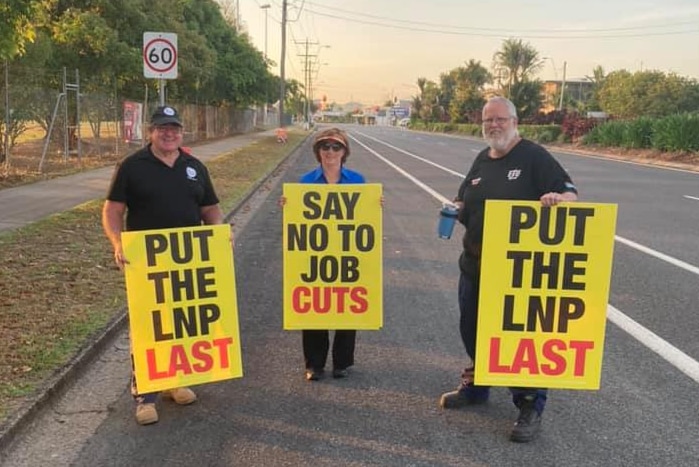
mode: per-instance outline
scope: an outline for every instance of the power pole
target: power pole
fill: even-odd
[[[268,67],[268,46],[267,48],[268,40],[268,11],[272,6],[268,3],[266,4],[260,5],[260,8],[264,10],[265,14],[265,22],[264,51],[265,67]],[[266,86],[265,93],[265,97],[263,115],[263,123],[265,127],[269,124],[268,119],[268,105],[269,95],[268,86]]]
[[[287,11],[287,0],[283,0],[282,5],[282,21],[281,19],[282,36],[280,68],[280,79],[281,77],[280,88],[279,113],[279,127],[284,128],[284,110],[285,88],[285,66],[286,44],[286,33]]]
[[[309,63],[308,44],[308,39],[306,39],[305,58],[305,107],[305,128],[308,129],[310,128],[310,122],[309,118],[310,108],[309,100],[310,84],[310,68]]]
[[[305,44],[305,53],[298,55],[304,57],[304,79],[305,97],[304,114],[305,124],[310,128],[310,103],[309,98],[311,90],[311,65],[309,61],[310,57],[316,57],[318,56],[309,54],[309,45],[316,45],[319,43],[311,43],[307,38],[303,43],[295,42],[298,44]]]
[[[568,62],[564,61],[563,66],[563,72],[561,86],[561,93],[559,105],[559,110],[563,109],[564,96],[566,80],[566,69],[567,63]]]

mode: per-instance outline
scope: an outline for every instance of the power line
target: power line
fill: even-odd
[[[445,28],[458,30],[491,32],[501,34],[512,34],[512,29],[475,27],[471,26],[457,26],[445,24],[399,19],[392,17],[388,17],[368,14],[319,4],[309,1],[307,4],[323,9],[342,12],[357,16],[370,18],[397,23],[414,24],[418,25],[431,26],[438,28]],[[692,20],[645,26],[634,26],[614,28],[573,28],[563,32],[610,32],[621,31],[644,30],[655,28],[659,28],[690,25],[696,25],[698,21]],[[518,29],[516,34],[523,33],[542,33],[551,32],[551,29]],[[329,15],[325,13],[313,12],[322,15]],[[353,19],[346,18],[348,21]]]
[[[615,38],[627,38],[657,36],[688,34],[699,33],[699,28],[681,31],[649,32],[634,34],[585,35],[580,36],[572,35],[568,35],[564,32],[557,35],[525,35],[509,33],[486,33],[450,31],[431,29],[419,28],[362,20],[335,15],[323,13],[306,8],[306,11],[321,16],[356,23],[394,29],[405,30],[413,32],[422,32],[438,34],[464,36],[489,37],[496,37],[501,38],[514,36],[529,39],[592,39]]]
[[[305,2],[305,0],[302,0],[302,3],[298,10],[296,18],[293,20],[289,20],[289,22],[294,22],[298,21],[301,14],[303,10]]]

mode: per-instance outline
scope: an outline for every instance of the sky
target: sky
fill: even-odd
[[[439,83],[439,76],[474,59],[491,70],[493,56],[507,38],[521,39],[535,48],[545,61],[537,77],[543,80],[554,79],[581,79],[592,74],[592,70],[599,65],[608,73],[615,70],[658,70],[699,79],[699,0],[372,0],[288,0],[288,16],[285,78],[304,82],[305,56],[312,62],[312,96],[316,99],[326,95],[327,101],[342,104],[352,101],[368,105],[383,105],[388,99],[409,99],[418,94],[417,81],[420,76]],[[238,6],[240,19],[253,44],[275,62],[272,72],[280,75],[282,0],[223,0]]]

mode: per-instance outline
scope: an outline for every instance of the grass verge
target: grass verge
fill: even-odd
[[[125,308],[126,301],[123,274],[114,266],[111,248],[102,231],[100,217],[102,200],[95,200],[19,229],[0,234],[0,364],[0,426],[55,372],[61,368],[101,331],[118,314]],[[246,147],[210,160],[207,164],[224,212],[228,212],[263,178],[305,138],[306,132],[290,131],[288,145],[279,145],[274,137],[266,137]]]

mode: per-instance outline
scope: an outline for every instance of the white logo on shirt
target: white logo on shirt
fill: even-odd
[[[472,186],[478,185],[480,183],[481,179],[481,177],[479,177],[472,180],[471,181]]]
[[[507,175],[507,179],[510,181],[516,180],[521,174],[521,169],[513,169],[515,170],[510,170]]]
[[[187,167],[186,169],[186,173],[189,180],[196,180],[197,178],[197,173],[195,169],[191,167]]]

